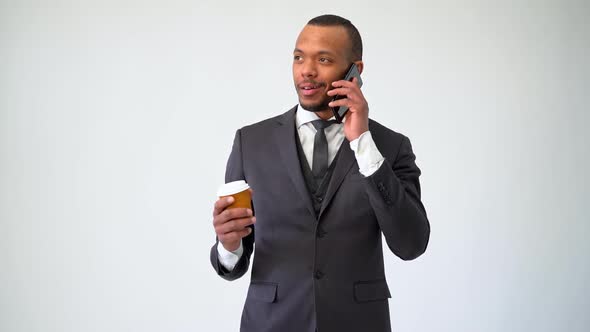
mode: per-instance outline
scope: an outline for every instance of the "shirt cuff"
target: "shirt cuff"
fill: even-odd
[[[237,263],[241,257],[243,253],[243,246],[241,240],[239,247],[234,251],[229,251],[223,247],[223,246],[219,241],[217,245],[218,259],[221,265],[229,271],[232,271]]]
[[[384,158],[376,146],[371,134],[370,131],[366,131],[356,139],[350,142],[350,147],[354,152],[359,168],[360,173],[366,177],[371,175],[380,168],[384,161]]]

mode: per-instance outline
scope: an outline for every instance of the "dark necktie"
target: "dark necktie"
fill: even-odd
[[[334,120],[328,121],[319,119],[321,120],[315,120],[311,122],[317,131],[314,138],[313,160],[312,163],[312,173],[316,179],[322,179],[324,176],[328,168],[328,145],[324,130],[324,129],[337,122]]]

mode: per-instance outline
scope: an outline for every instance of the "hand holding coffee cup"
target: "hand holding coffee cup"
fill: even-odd
[[[214,216],[213,224],[218,238],[226,250],[231,251],[235,251],[239,246],[242,238],[248,236],[253,230],[249,226],[254,224],[256,219],[253,215],[251,207],[251,201],[252,191],[246,182],[242,180],[228,183],[221,186],[218,191],[218,195],[219,199],[214,203],[213,218]]]

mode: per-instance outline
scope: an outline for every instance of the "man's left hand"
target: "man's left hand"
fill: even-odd
[[[348,106],[348,111],[345,116],[344,129],[345,137],[350,141],[357,139],[360,135],[369,130],[368,125],[368,104],[357,83],[357,78],[355,77],[352,81],[340,80],[332,83],[333,89],[326,92],[330,96],[338,95],[346,97],[329,103],[330,107]]]

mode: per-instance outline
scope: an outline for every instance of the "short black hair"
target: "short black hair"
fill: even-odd
[[[339,16],[328,14],[318,16],[310,20],[307,24],[317,26],[341,26],[345,28],[347,32],[352,45],[351,50],[352,61],[357,61],[362,60],[362,55],[363,51],[362,40],[359,32],[355,26],[349,20]]]

